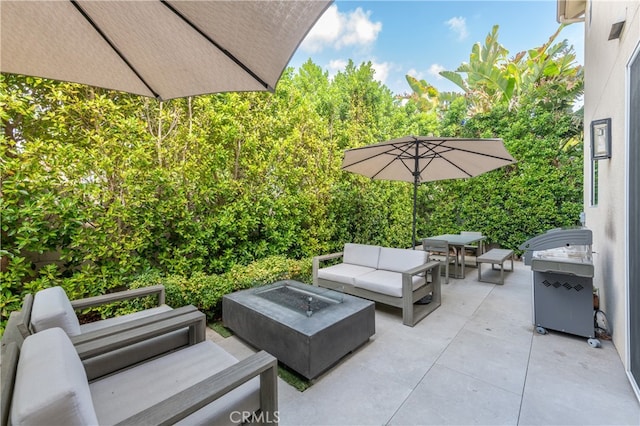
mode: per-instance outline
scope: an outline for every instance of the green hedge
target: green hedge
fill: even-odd
[[[194,273],[190,278],[182,275],[163,275],[156,271],[149,272],[139,276],[131,283],[130,288],[138,288],[152,285],[161,284],[165,286],[167,300],[167,304],[173,307],[177,307],[192,304],[207,315],[208,320],[218,319],[221,314],[221,302],[224,295],[235,291],[269,284],[279,280],[290,279],[311,283],[311,259],[295,260],[280,256],[272,256],[257,261],[245,266],[240,265],[234,266],[228,273],[209,275],[200,272]]]
[[[107,286],[116,290],[139,288],[159,284],[165,285],[166,303],[174,308],[191,304],[206,314],[209,321],[217,319],[221,316],[221,300],[224,295],[235,291],[269,284],[279,280],[290,279],[311,283],[312,258],[297,260],[278,255],[262,259],[245,266],[236,264],[228,273],[209,275],[197,271],[190,277],[177,274],[164,275],[155,269],[139,275],[127,286],[115,287]],[[80,313],[82,318],[91,319],[108,318],[155,306],[157,298],[149,297],[128,301],[124,301],[86,310]],[[31,285],[27,292],[34,293],[41,289],[59,285],[63,287],[71,300],[84,297],[78,290],[78,280],[75,276],[64,280],[38,280],[38,285]],[[8,316],[0,321],[0,336],[4,331]],[[15,309],[20,309],[22,298],[16,296]]]

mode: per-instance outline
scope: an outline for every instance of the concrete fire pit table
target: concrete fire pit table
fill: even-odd
[[[241,338],[258,349],[265,350],[289,367],[309,379],[316,377],[339,361],[343,357],[366,342],[375,332],[375,306],[373,302],[331,290],[317,287],[286,279],[270,285],[237,292],[224,296],[222,304],[224,325]]]

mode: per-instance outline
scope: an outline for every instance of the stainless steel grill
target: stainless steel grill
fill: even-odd
[[[554,229],[530,239],[518,247],[524,251],[523,257],[525,265],[531,265],[533,273],[533,319],[537,332],[545,335],[549,329],[586,337],[590,346],[599,347],[601,343],[595,337],[593,298],[593,279],[594,271],[591,253],[592,231],[585,228],[574,228],[570,229]]]

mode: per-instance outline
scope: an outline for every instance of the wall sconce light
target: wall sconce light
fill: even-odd
[[[608,159],[611,158],[611,118],[591,121],[591,154],[592,160]]]
[[[613,24],[611,27],[610,33],[608,39],[608,40],[612,40],[620,38],[620,36],[623,30],[626,21],[622,20]]]

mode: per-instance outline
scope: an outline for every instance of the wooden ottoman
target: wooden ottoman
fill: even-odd
[[[478,281],[489,282],[502,285],[504,284],[504,264],[506,260],[511,259],[511,269],[507,269],[508,272],[513,271],[514,266],[513,263],[513,257],[514,253],[513,250],[503,249],[492,249],[476,258],[478,273]],[[499,264],[500,266],[500,281],[497,282],[481,279],[481,263],[490,263],[493,270],[497,270],[495,266]]]

